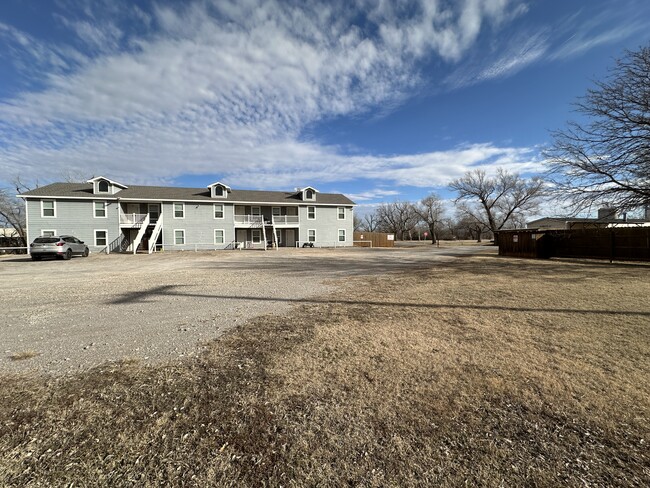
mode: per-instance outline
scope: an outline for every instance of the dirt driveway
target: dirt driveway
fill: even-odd
[[[255,316],[283,312],[302,299],[326,294],[347,276],[375,275],[429,267],[436,260],[452,260],[479,253],[496,253],[495,248],[468,246],[440,248],[424,246],[407,249],[317,249],[238,252],[161,253],[150,255],[96,255],[64,261],[33,262],[25,258],[0,258],[0,308],[4,316],[0,328],[0,371],[36,371],[66,373],[112,361],[135,359],[150,363],[200,352],[202,344]]]

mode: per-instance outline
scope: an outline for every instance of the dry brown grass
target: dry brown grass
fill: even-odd
[[[10,354],[9,357],[12,361],[20,361],[30,359],[39,356],[41,353],[37,351],[30,350],[28,351],[22,351]]]
[[[267,316],[221,338],[202,359],[152,368],[127,363],[66,378],[2,378],[0,389],[0,484],[13,486],[81,484],[85,485],[294,486],[649,486],[650,462],[648,457],[650,398],[650,274],[645,266],[525,261],[487,257],[462,260],[417,273],[351,280],[338,295],[303,303],[288,316]]]

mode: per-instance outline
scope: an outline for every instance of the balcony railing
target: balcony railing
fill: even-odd
[[[259,224],[263,223],[263,216],[259,215],[239,215],[235,214],[234,219],[235,223],[240,224]]]
[[[299,216],[297,215],[286,215],[282,216],[273,216],[273,223],[276,225],[299,224]]]
[[[142,223],[145,219],[148,214],[144,214],[132,213],[128,214],[124,213],[120,213],[120,225],[134,225]]]

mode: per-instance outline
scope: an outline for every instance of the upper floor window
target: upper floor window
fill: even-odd
[[[214,218],[217,219],[223,219],[224,217],[224,208],[223,204],[214,204]]]
[[[308,207],[307,208],[307,215],[308,219],[315,219],[315,208],[314,206],[310,206]]]
[[[338,219],[340,220],[344,220],[345,218],[345,208],[343,207],[338,207]]]
[[[310,200],[313,199],[314,195],[314,194],[313,190],[309,189],[308,188],[305,192],[305,198]]]
[[[56,217],[56,204],[54,200],[43,200],[41,203],[42,213],[42,217]]]
[[[214,189],[214,195],[217,196],[222,196],[224,195],[224,191],[223,187],[219,186],[215,186]]]
[[[181,219],[185,218],[184,217],[184,211],[185,207],[184,203],[174,203],[174,218]]]
[[[278,217],[281,216],[281,208],[279,207],[272,207],[272,214],[274,217]]]
[[[106,202],[102,201],[97,201],[95,202],[94,203],[94,217],[99,218],[104,218],[107,216],[106,211]]]
[[[109,192],[109,185],[108,181],[104,180],[100,180],[98,183],[98,191],[101,192]]]

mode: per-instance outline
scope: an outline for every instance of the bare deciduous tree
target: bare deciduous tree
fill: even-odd
[[[587,117],[590,122],[580,123],[571,120],[566,129],[553,132],[554,143],[545,153],[550,169],[550,174],[560,195],[565,197],[576,212],[598,204],[607,204],[622,210],[629,210],[650,204],[650,45],[635,52],[627,51],[625,57],[619,60],[607,79],[596,83],[576,105],[577,112]]]
[[[22,242],[22,246],[27,246],[26,233],[25,204],[14,196],[8,189],[0,189],[0,226],[12,228],[17,232],[18,236]]]
[[[426,225],[429,235],[433,245],[437,242],[437,229],[441,222],[444,215],[444,205],[440,198],[436,194],[432,193],[421,200],[418,204],[414,205],[414,210],[421,220]]]
[[[449,186],[459,194],[455,202],[463,204],[463,212],[495,233],[507,226],[517,214],[535,211],[544,192],[544,183],[542,179],[536,177],[529,180],[523,179],[518,175],[499,168],[494,177],[488,176],[485,171],[478,169],[466,173],[463,177],[453,181]]]
[[[372,213],[369,213],[364,216],[361,226],[361,230],[368,232],[377,232],[379,224],[378,218],[375,212]]]
[[[377,208],[376,215],[379,223],[379,227],[386,231],[394,233],[397,239],[402,240],[405,234],[411,231],[418,222],[419,217],[415,211],[412,203],[396,201],[391,203],[384,203]]]

